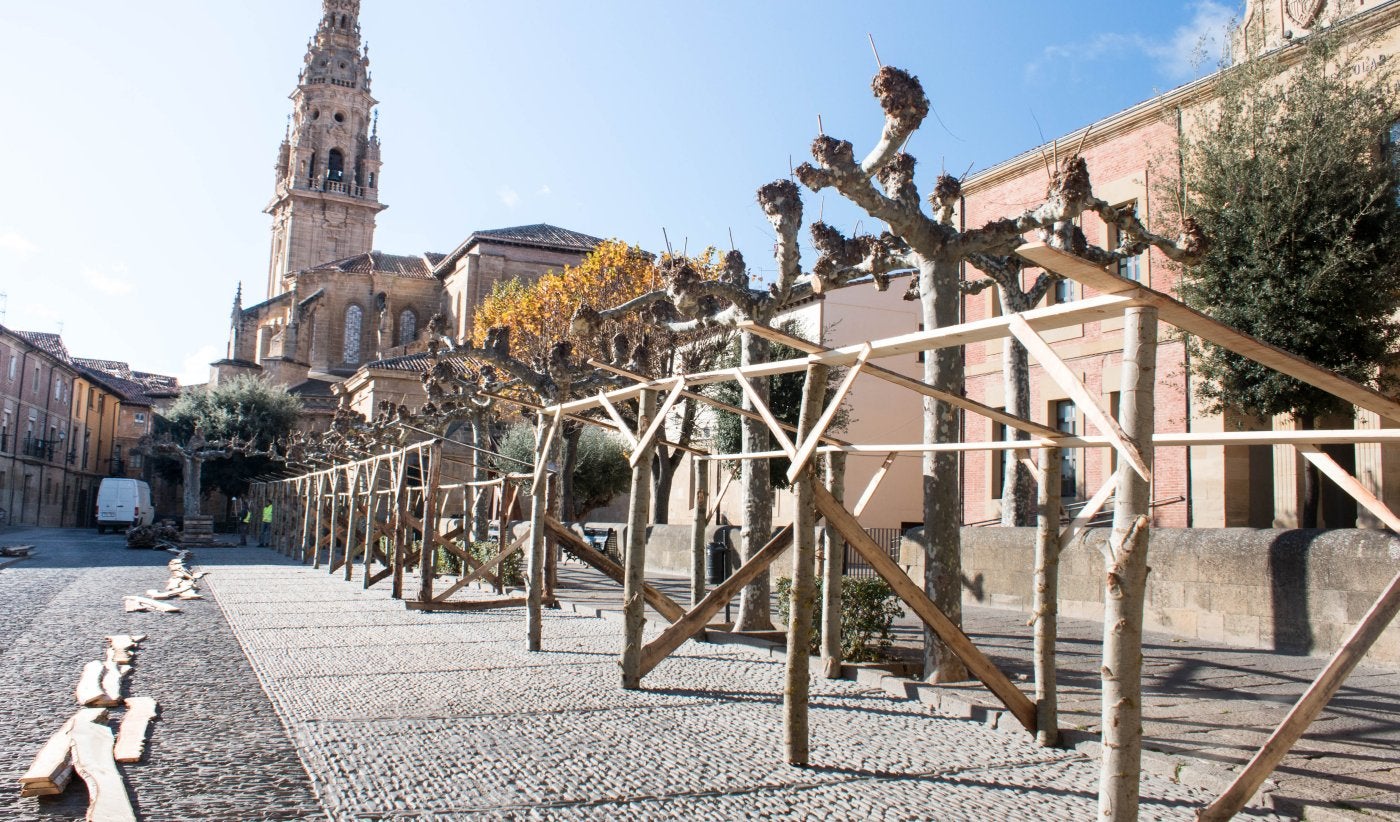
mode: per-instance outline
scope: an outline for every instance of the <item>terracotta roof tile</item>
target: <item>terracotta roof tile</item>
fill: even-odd
[[[432,256],[440,259],[442,255],[396,255],[375,251],[353,256],[313,266],[311,270],[331,270],[349,273],[386,273],[394,276],[425,279],[432,276]]]
[[[72,362],[69,354],[59,334],[44,332],[16,331],[12,332],[45,352],[64,362]]]

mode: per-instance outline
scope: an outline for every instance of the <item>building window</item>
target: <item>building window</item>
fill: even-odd
[[[1079,452],[1075,449],[1064,449],[1062,453],[1061,484],[1061,498],[1073,498],[1077,496],[1078,482],[1077,464]],[[1077,408],[1072,400],[1061,400],[1053,402],[1054,428],[1069,435],[1076,435]]]
[[[401,314],[399,320],[399,338],[398,343],[400,346],[407,345],[417,339],[416,315],[410,310],[404,310]]]
[[[359,364],[361,360],[361,344],[363,320],[363,311],[358,305],[352,305],[346,308],[343,342],[343,361],[348,364]]]
[[[145,412],[141,411],[136,411],[136,425],[146,425],[146,416]]]
[[[53,396],[55,400],[62,400],[63,396],[63,382],[61,378],[55,375],[54,382],[54,394]]]
[[[331,149],[328,156],[327,180],[334,182],[343,182],[344,176],[344,161],[342,152],[338,149]]]
[[[1117,262],[1116,273],[1121,277],[1137,282],[1142,282],[1142,253],[1134,256],[1121,259]],[[1110,242],[1115,247],[1119,246],[1123,240],[1122,233],[1115,224],[1108,227],[1112,236]],[[1121,211],[1127,211],[1138,217],[1137,201],[1131,201],[1116,207]]]
[[[1055,305],[1069,303],[1076,300],[1075,291],[1075,287],[1076,283],[1072,280],[1067,278],[1060,278],[1055,281],[1050,291],[1050,305]]]
[[[11,354],[9,359],[8,372],[8,381],[13,382],[15,381],[17,373],[18,356],[14,354]]]
[[[34,374],[31,386],[31,393],[37,395],[40,389],[39,388],[41,381],[41,368],[37,364],[34,369]]]

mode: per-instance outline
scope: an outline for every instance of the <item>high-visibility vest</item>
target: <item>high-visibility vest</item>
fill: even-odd
[[[264,507],[262,514],[262,521],[265,523],[269,523],[272,521],[273,507],[270,503]]]

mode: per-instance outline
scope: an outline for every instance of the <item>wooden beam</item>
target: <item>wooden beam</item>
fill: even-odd
[[[533,485],[537,485],[543,480],[548,462],[547,457],[550,451],[554,437],[560,425],[562,412],[556,409],[553,414],[553,418],[546,431],[545,437],[540,454],[539,464],[534,466],[533,477]]]
[[[1223,822],[1233,817],[1256,792],[1343,684],[1352,671],[1400,611],[1400,574],[1397,574],[1275,731],[1222,795],[1201,812],[1197,818],[1201,822]]]
[[[870,347],[866,345],[857,360],[848,370],[837,390],[820,416],[815,422],[811,434],[801,442],[791,463],[787,476],[789,483],[794,482],[810,460],[824,433],[834,418],[864,366],[870,353]]]
[[[634,467],[642,457],[643,451],[652,447],[657,436],[664,428],[667,414],[680,398],[685,389],[685,377],[678,377],[674,387],[663,402],[647,429],[640,438],[636,440],[636,446],[629,459],[629,464]]]
[[[1065,548],[1087,527],[1089,523],[1102,509],[1117,487],[1117,473],[1114,471],[1063,531],[1059,534],[1059,541],[1060,551]]]
[[[1100,404],[1073,372],[1053,350],[1026,322],[1020,314],[1010,314],[1007,319],[1012,333],[1039,363],[1052,380],[1068,393],[1082,409],[1088,419],[1108,438],[1144,481],[1151,482],[1151,471],[1137,447],[1108,412]]]
[[[864,371],[874,377],[930,398],[942,401],[1021,431],[1044,437],[1057,438],[1065,435],[1056,429],[1020,417],[963,396],[934,388],[916,378],[867,362]],[[758,323],[744,322],[740,327],[755,334],[810,354],[830,353],[833,349]]]
[[[437,600],[442,600],[466,585],[490,575],[500,563],[522,548],[529,538],[528,531],[516,539],[503,550],[498,552],[495,556],[483,563],[467,575],[458,580],[447,589],[439,596]]]
[[[1191,308],[1167,295],[1110,273],[1083,259],[1040,243],[1030,243],[1017,248],[1018,255],[1047,270],[1067,276],[1110,296],[1125,297],[1137,304],[1157,307],[1162,319],[1179,329],[1329,393],[1355,405],[1391,419],[1400,419],[1400,402],[1368,387],[1327,370],[1291,353],[1230,327]]]
[[[638,444],[638,439],[613,403],[607,398],[606,394],[600,391],[598,397],[600,405],[614,423],[614,430],[621,435],[635,451]]]
[[[55,795],[61,793],[70,781],[73,771],[71,762],[72,730],[78,722],[104,722],[108,713],[107,708],[84,708],[79,710],[62,725],[40,749],[26,771],[19,779],[22,796]]]
[[[852,510],[854,516],[859,517],[872,499],[876,491],[882,482],[892,464],[898,456],[897,452],[889,452],[873,476]]]
[[[75,723],[72,731],[74,768],[87,785],[89,796],[87,819],[91,822],[136,822],[136,816],[120,772],[118,771],[114,757],[114,740],[112,731],[107,725],[94,722]]]
[[[1361,505],[1377,517],[1393,532],[1400,533],[1400,520],[1391,509],[1364,487],[1354,476],[1341,466],[1329,455],[1313,444],[1298,444],[1294,447],[1303,457],[1314,465]]]
[[[779,530],[777,534],[727,579],[709,592],[689,611],[663,631],[660,635],[642,648],[641,675],[645,675],[686,641],[704,629],[711,619],[747,585],[767,569],[791,543],[793,534],[792,526],[788,525]]]
[[[618,584],[622,584],[624,576],[622,567],[610,558],[595,550],[574,533],[553,517],[546,515],[544,522],[546,531],[578,558],[603,573]],[[674,623],[685,616],[685,610],[671,598],[648,583],[643,586],[644,601],[670,623]]]
[[[119,763],[138,763],[144,753],[146,736],[150,721],[156,717],[157,704],[154,699],[147,697],[131,697],[126,700],[126,709],[121,721],[114,748],[114,758]]]
[[[784,454],[790,458],[795,455],[795,449],[785,430],[778,422],[766,403],[744,375],[743,369],[735,368],[731,373],[769,429],[771,434],[778,443]]]
[[[1036,731],[1036,707],[972,642],[907,575],[865,531],[854,516],[819,483],[813,483],[813,491],[817,509],[841,535],[894,590],[897,595],[932,629],[967,667],[970,672],[989,689],[1033,735]]]

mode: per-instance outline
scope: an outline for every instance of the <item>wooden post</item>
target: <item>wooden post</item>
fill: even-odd
[[[702,600],[706,591],[705,557],[707,543],[706,536],[709,517],[709,461],[699,456],[691,456],[694,488],[694,518],[691,537],[691,597],[690,601],[692,608]]]
[[[1398,573],[1279,726],[1225,792],[1198,815],[1198,822],[1223,822],[1233,817],[1245,805],[1335,694],[1347,677],[1389,624],[1400,612],[1400,575]]]
[[[320,568],[320,549],[322,538],[325,500],[324,485],[326,479],[325,474],[319,474],[315,481],[316,485],[315,502],[316,511],[311,543],[312,554],[311,559],[312,568]]]
[[[557,467],[559,473],[546,477],[546,489],[549,514],[561,522],[567,522],[571,518],[568,512],[562,512],[562,491],[564,478],[561,473],[566,469],[564,454],[567,447],[567,440],[561,423],[553,442],[550,459]],[[556,540],[547,538],[545,545],[544,594],[546,600],[553,599],[558,580],[558,545]]]
[[[1038,502],[1033,613],[1035,618],[1034,639],[1034,667],[1037,714],[1037,741],[1042,746],[1053,747],[1058,744],[1056,657],[1058,589],[1058,572],[1060,548],[1059,529],[1060,519],[1062,451],[1053,447],[1042,450],[1038,467]]]
[[[784,729],[786,760],[791,766],[806,767],[809,763],[810,744],[809,713],[811,641],[815,588],[816,516],[813,486],[821,481],[809,460],[795,476],[795,512],[791,595],[785,668],[784,707]],[[824,365],[808,365],[803,391],[797,438],[799,442],[810,441],[815,448],[816,439],[812,435],[822,414],[829,368]]]
[[[1136,467],[1127,459],[1120,459],[1112,530],[1107,550],[1102,677],[1102,753],[1099,792],[1100,819],[1106,822],[1136,822],[1140,792],[1142,713],[1141,688],[1142,657],[1141,648],[1150,518],[1150,483],[1139,474],[1144,466],[1149,477],[1153,458],[1152,448],[1147,448],[1138,456],[1144,465]],[[1158,325],[1155,307],[1131,307],[1125,313],[1120,415],[1121,428],[1130,442],[1151,443],[1153,434],[1155,406],[1154,395]]]
[[[544,574],[545,542],[546,538],[544,523],[548,503],[546,486],[549,472],[546,467],[549,449],[549,421],[541,413],[537,418],[534,458],[535,463],[531,493],[532,502],[531,510],[529,551],[527,555],[527,646],[529,651],[540,651],[542,646],[542,613]]]
[[[624,563],[623,599],[624,639],[621,657],[622,687],[629,690],[640,689],[644,620],[645,553],[651,498],[651,472],[653,452],[648,445],[632,456],[634,457],[628,513],[628,537]],[[647,430],[656,411],[656,397],[653,391],[642,391],[638,398],[637,430],[640,435]]]
[[[822,597],[821,608],[821,652],[823,676],[829,680],[841,677],[842,657],[842,592],[845,543],[829,524],[823,529],[821,551]],[[843,502],[846,454],[842,452],[834,452],[827,455],[827,487],[838,502]]]
[[[410,531],[406,519],[409,501],[408,478],[408,466],[409,452],[403,452],[400,457],[398,470],[394,478],[395,482],[394,493],[392,497],[393,513],[391,530],[392,536],[389,552],[389,557],[392,570],[391,597],[395,599],[403,599],[403,577],[405,553]]]
[[[328,571],[332,573],[339,568],[336,561],[341,514],[340,485],[344,470],[337,467],[328,472],[328,480],[330,484],[330,492],[328,496],[328,533],[326,539],[327,554],[326,563]]]
[[[442,461],[442,440],[434,440],[429,447],[420,452],[427,459],[423,508],[421,520],[421,530],[422,534],[419,561],[420,583],[419,600],[426,605],[432,601],[436,571],[438,520],[438,500]]]
[[[510,518],[510,509],[513,505],[515,499],[514,486],[510,485],[507,478],[501,477],[499,491],[498,532],[498,553],[505,551],[509,543],[508,534]],[[497,574],[494,586],[497,594],[504,594],[504,574]],[[508,489],[513,492],[508,494]]]

